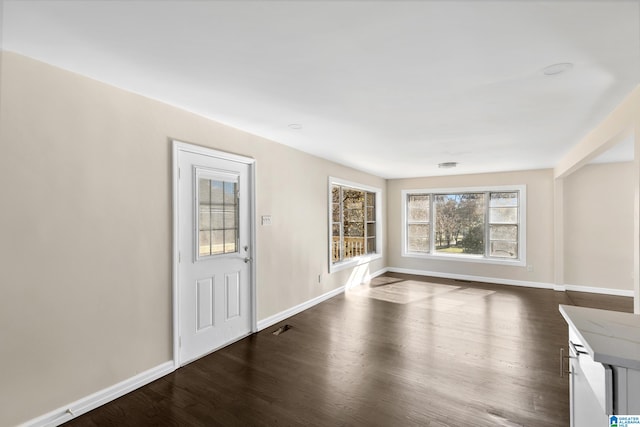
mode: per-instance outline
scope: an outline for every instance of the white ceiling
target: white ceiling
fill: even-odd
[[[307,1],[44,1],[4,0],[1,47],[185,109],[241,129],[355,168],[388,178],[514,170],[551,167],[607,115],[640,81],[640,1]],[[574,63],[572,70],[553,76],[544,76],[542,68],[561,62]],[[438,162],[459,161],[457,169],[437,169]],[[295,123],[303,126],[298,131],[287,126]]]

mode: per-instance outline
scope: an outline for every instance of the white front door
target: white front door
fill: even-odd
[[[238,160],[235,156],[199,148],[190,150],[186,144],[176,143],[175,155],[178,169],[176,190],[177,216],[177,301],[177,322],[179,361],[180,366],[246,336],[252,332],[253,318],[251,263],[251,193],[250,164]]]

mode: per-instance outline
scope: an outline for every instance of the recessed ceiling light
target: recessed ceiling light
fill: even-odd
[[[560,74],[571,69],[574,65],[571,63],[558,63],[546,67],[542,70],[543,74],[549,76]]]
[[[301,124],[293,123],[288,125],[289,128],[294,130],[298,130],[302,129],[302,125]]]
[[[440,168],[454,168],[459,164],[456,162],[442,162],[444,163],[439,163],[438,166]]]

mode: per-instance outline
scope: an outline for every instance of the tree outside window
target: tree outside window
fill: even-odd
[[[453,253],[484,254],[484,193],[459,193],[457,194],[438,194],[434,196],[436,247],[436,252]]]

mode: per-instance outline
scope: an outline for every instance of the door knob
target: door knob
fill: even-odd
[[[253,260],[249,257],[245,257],[244,260],[245,263],[247,263]]]

